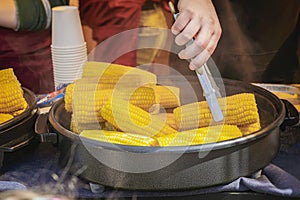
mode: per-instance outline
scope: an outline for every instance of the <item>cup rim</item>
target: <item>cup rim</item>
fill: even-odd
[[[78,10],[78,7],[69,5],[63,5],[59,6],[56,6],[52,8],[52,11],[61,12],[61,11],[70,10]]]

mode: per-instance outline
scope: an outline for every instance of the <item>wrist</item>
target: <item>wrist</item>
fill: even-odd
[[[0,26],[8,28],[15,29],[17,26],[17,11],[16,6],[14,0],[1,0],[0,3]]]

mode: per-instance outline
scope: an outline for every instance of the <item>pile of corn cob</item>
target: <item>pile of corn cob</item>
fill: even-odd
[[[143,146],[180,146],[193,145],[216,142],[236,138],[251,133],[260,129],[260,124],[258,111],[254,94],[246,93],[238,94],[224,98],[218,100],[225,118],[223,123],[211,125],[213,121],[212,116],[206,101],[181,105],[179,95],[179,88],[172,86],[165,86],[157,85],[156,76],[152,73],[135,68],[120,65],[97,62],[87,62],[84,67],[82,78],[69,85],[66,89],[65,102],[65,107],[66,111],[72,113],[71,124],[70,129],[74,132],[79,134],[85,137],[105,142],[128,145]],[[162,112],[171,109],[170,113]]]
[[[9,69],[0,70],[0,84],[2,88],[1,92],[0,93],[0,124],[1,124],[8,121],[12,119],[16,116],[24,112],[28,105],[24,97],[23,96],[23,91],[20,84],[15,75],[12,68],[7,68]]]

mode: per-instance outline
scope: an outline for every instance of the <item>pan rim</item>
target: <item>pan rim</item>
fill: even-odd
[[[249,84],[253,90],[253,92],[258,94],[262,94],[274,104],[276,104],[278,115],[274,120],[263,128],[257,131],[242,137],[236,138],[229,140],[212,143],[203,144],[186,146],[170,146],[166,147],[150,146],[137,146],[127,145],[108,143],[82,137],[79,135],[65,128],[56,120],[55,115],[57,109],[64,103],[64,99],[59,100],[53,104],[49,112],[49,119],[50,123],[57,132],[74,141],[79,142],[86,142],[96,148],[102,148],[119,151],[121,150],[136,153],[151,153],[155,152],[164,153],[183,153],[206,152],[214,150],[226,149],[239,146],[245,145],[262,139],[268,135],[271,134],[273,129],[279,128],[280,124],[284,121],[285,111],[284,103],[275,95],[269,91],[261,87],[254,85]]]

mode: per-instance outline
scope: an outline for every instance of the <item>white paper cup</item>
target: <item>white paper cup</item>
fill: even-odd
[[[81,20],[80,20],[78,8],[74,6],[58,6],[52,8],[52,45],[55,47],[71,47],[83,45],[85,43],[81,24]]]
[[[66,73],[60,72],[54,72],[54,79],[55,87],[56,87],[61,84],[66,84],[74,82],[76,80],[81,78],[82,71],[77,71],[76,73],[72,74],[69,72],[64,72]]]
[[[79,65],[75,66],[77,65],[72,65],[68,66],[64,65],[57,65],[55,69],[53,71],[54,73],[61,72],[64,74],[74,74],[80,71],[82,71],[82,67]]]
[[[76,53],[69,53],[67,54],[55,53],[53,51],[52,55],[53,59],[54,57],[57,58],[82,58],[87,57],[87,53],[86,52]]]
[[[77,61],[71,60],[65,60],[67,59],[61,60],[54,59],[52,60],[53,64],[53,71],[55,83],[55,87],[56,87],[60,84],[70,83],[77,79],[81,78],[82,70],[83,72],[83,67],[85,63],[87,60],[86,56]]]
[[[74,49],[74,50],[86,48],[86,42],[81,43],[83,44],[72,46],[57,46],[52,44],[51,47],[51,49],[54,49],[60,51],[69,51]]]
[[[87,53],[87,48],[81,48],[83,49],[68,50],[64,50],[62,51],[54,49],[51,49],[51,52],[54,54],[64,54],[79,53],[84,53],[82,52]]]
[[[71,58],[73,57],[69,58],[66,57],[62,58],[52,57],[53,61],[53,63],[59,63],[66,64],[73,63],[73,64],[85,62],[87,59],[86,55],[85,57],[77,57]]]
[[[87,50],[85,49],[77,51],[54,51],[56,50],[51,51],[52,56],[53,55],[60,56],[64,56],[68,55],[67,56],[79,54],[81,55],[85,54],[83,55],[87,55]]]
[[[60,76],[58,73],[55,77],[57,78],[55,79],[61,82],[66,81],[73,81],[78,79],[81,78],[81,74],[69,76],[63,75],[65,76]]]
[[[54,69],[63,67],[72,66],[76,67],[77,69],[80,66],[82,66],[81,68],[83,67],[84,63],[88,60],[87,59],[83,59],[79,61],[74,61],[58,60],[53,60]]]

